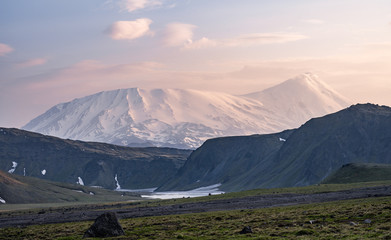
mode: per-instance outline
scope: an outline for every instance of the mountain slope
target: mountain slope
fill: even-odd
[[[66,140],[16,129],[0,128],[0,170],[7,171],[14,174],[30,176],[59,182],[76,183],[76,182],[91,186],[100,186],[112,189],[118,188],[118,184],[123,188],[147,188],[156,187],[174,175],[177,171],[184,163],[191,151],[166,148],[132,148],[100,143]]]
[[[140,197],[134,196],[127,194],[129,196],[121,196],[123,193],[97,188],[54,182],[31,177],[25,177],[11,174],[0,171],[0,204],[19,204],[42,203],[76,202],[97,202],[118,201],[122,201],[140,199]]]
[[[259,92],[251,93],[243,96],[260,101],[272,111],[277,112],[281,115],[291,119],[292,122],[298,124],[295,126],[291,126],[291,128],[298,127],[310,119],[316,117],[320,117],[340,110],[350,105],[350,101],[335,91],[329,86],[320,80],[318,76],[310,73],[306,73],[286,81],[278,85]]]
[[[305,81],[288,80],[285,84],[295,90],[294,93],[286,87],[279,87],[259,93],[242,96],[235,96],[223,93],[173,89],[161,89],[147,90],[135,88],[103,92],[57,105],[28,123],[23,129],[63,138],[103,142],[129,146],[160,146],[182,148],[195,148],[199,146],[207,139],[224,136],[256,134],[257,133],[271,133],[299,126],[312,117],[318,116],[339,110],[347,106],[347,102],[313,75],[306,74],[301,76]],[[300,117],[292,117],[292,111]],[[314,103],[313,99],[321,99]],[[288,105],[295,108],[282,107]]]
[[[197,183],[197,187],[206,186],[212,183],[221,183],[221,189],[227,191],[236,191],[248,189],[259,188],[302,186],[316,184],[345,164],[352,163],[368,163],[391,164],[391,108],[387,107],[368,104],[359,104],[336,113],[319,118],[312,119],[296,130],[289,131],[276,134],[244,137],[220,138],[206,141],[202,146],[191,154],[187,162],[179,171],[175,179],[168,182],[160,187],[160,190],[190,189]],[[223,171],[234,173],[231,178],[223,178],[212,174],[220,165],[231,166]]]
[[[239,191],[242,189],[229,186],[235,186],[235,182],[240,181],[244,183],[250,189],[255,183],[254,179],[248,179],[247,174],[254,170],[260,174],[264,170],[269,171],[272,160],[276,155],[283,144],[285,139],[289,137],[292,132],[292,130],[275,134],[232,137],[226,137],[207,140],[203,145],[192,153],[185,164],[174,178],[159,188],[159,191],[168,190],[186,190],[221,183],[224,190],[229,187],[230,191]]]

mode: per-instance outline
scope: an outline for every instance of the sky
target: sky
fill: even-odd
[[[343,95],[358,103],[368,102],[391,106],[391,1],[385,0],[185,0],[1,0],[0,5],[0,127],[21,127],[56,104],[102,91],[133,87],[148,88],[182,88],[224,92],[238,95],[259,91],[306,72],[315,73],[326,83]]]

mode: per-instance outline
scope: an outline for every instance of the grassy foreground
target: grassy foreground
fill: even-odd
[[[206,213],[127,219],[120,220],[127,235],[116,239],[391,239],[391,197],[384,198],[372,198],[324,203],[263,209],[226,211]],[[36,226],[31,226],[24,228],[10,228],[0,229],[0,239],[81,239],[85,231],[93,222],[79,222],[77,223],[55,224]],[[243,235],[238,232],[245,226],[251,226],[253,233]],[[365,223],[365,219],[370,219],[370,223]]]

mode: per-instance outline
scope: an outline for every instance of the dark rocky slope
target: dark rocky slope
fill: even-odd
[[[310,120],[298,129],[275,134],[242,137],[220,138],[206,141],[200,148],[193,152],[184,166],[179,171],[175,178],[160,187],[160,190],[181,190],[221,183],[221,189],[228,191],[236,191],[257,188],[285,187],[310,185],[319,183],[330,174],[346,164],[351,163],[380,163],[391,164],[391,108],[370,104],[358,104],[333,114]],[[280,137],[287,140],[280,142]]]
[[[0,128],[0,170],[7,171],[13,169],[13,162],[17,163],[14,174],[30,176],[59,182],[74,183],[78,182],[80,177],[85,185],[94,186],[100,186],[111,189],[115,189],[117,187],[115,179],[116,174],[119,183],[122,188],[146,188],[155,187],[166,181],[175,174],[180,167],[184,164],[191,151],[166,148],[132,148],[100,143],[66,140],[21,130],[15,129]]]

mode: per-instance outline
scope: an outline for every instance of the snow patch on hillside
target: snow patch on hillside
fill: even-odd
[[[78,181],[76,183],[80,185],[84,186],[84,183],[81,177],[78,177]]]
[[[12,162],[12,168],[9,170],[7,171],[12,174],[13,172],[14,174],[14,170],[15,172],[17,165],[18,167],[18,163],[13,161]]]
[[[118,178],[117,173],[114,178],[116,183],[116,189],[114,190],[121,190],[121,187],[118,181]]]

